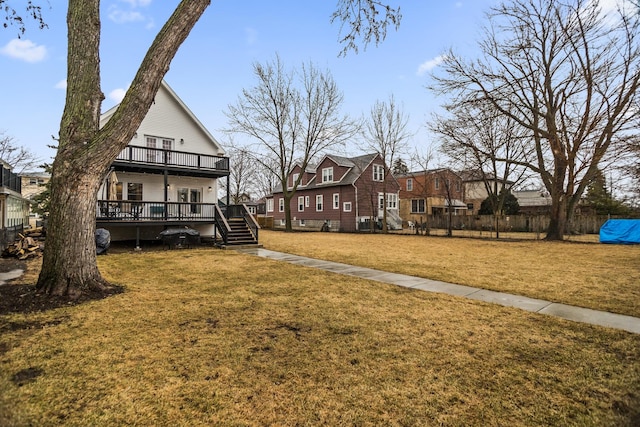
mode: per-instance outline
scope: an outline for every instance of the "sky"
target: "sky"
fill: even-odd
[[[237,101],[241,91],[255,86],[252,64],[272,61],[278,54],[288,69],[298,68],[304,63],[312,63],[321,69],[330,71],[344,97],[343,112],[355,118],[368,115],[376,100],[387,101],[392,94],[409,119],[408,129],[413,135],[409,144],[419,147],[430,143],[432,138],[425,128],[425,122],[444,100],[437,98],[424,87],[429,83],[429,71],[438,64],[438,56],[451,47],[462,53],[472,54],[485,19],[483,14],[497,0],[390,0],[390,4],[400,4],[403,17],[400,28],[389,32],[384,42],[340,58],[339,24],[329,22],[338,0],[248,0],[241,2],[229,0],[214,0],[176,55],[165,80],[205,126],[224,146],[228,136],[221,131],[229,126],[224,112]],[[46,161],[50,161],[56,152],[47,146],[56,142],[51,137],[57,136],[65,99],[66,59],[66,2],[59,0],[40,1],[48,28],[41,31],[33,21],[27,21],[27,32],[19,39],[17,27],[0,28],[0,73],[3,83],[0,101],[0,133],[13,138],[15,144],[26,147]],[[178,4],[178,0],[102,0],[101,81],[105,99],[102,106],[103,113],[120,101],[156,34]],[[237,135],[235,142],[241,143],[243,137]]]

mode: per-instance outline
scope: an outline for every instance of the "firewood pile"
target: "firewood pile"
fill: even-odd
[[[39,239],[39,238],[43,236],[42,228],[36,228],[18,234],[18,239],[7,247],[2,254],[3,257],[14,257],[20,260],[25,260],[29,258],[38,256],[41,254],[43,247]]]

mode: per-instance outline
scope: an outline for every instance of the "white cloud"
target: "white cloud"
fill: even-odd
[[[117,88],[109,93],[108,98],[116,103],[120,103],[124,97],[126,93],[127,89],[125,88]]]
[[[121,0],[122,2],[127,3],[132,7],[144,7],[148,6],[151,2],[153,0]]]
[[[60,81],[54,86],[54,88],[59,89],[65,89],[66,91],[67,85],[67,81],[68,80],[64,79]]]
[[[0,50],[0,53],[13,58],[22,60],[31,63],[39,62],[45,59],[47,52],[45,45],[37,45],[29,40],[13,39]]]
[[[140,13],[135,11],[125,11],[116,7],[112,7],[109,11],[108,16],[113,22],[120,24],[143,21],[145,20],[145,16]]]
[[[107,15],[110,20],[118,24],[124,24],[138,22],[145,22],[145,28],[148,29],[154,27],[154,22],[152,17],[146,15],[138,9],[147,7],[151,4],[151,0],[120,0],[120,3],[126,3],[126,5],[117,4],[113,4],[109,7]]]
[[[620,12],[624,15],[628,16],[637,13],[637,6],[630,0],[599,0],[598,4],[601,10],[601,14],[604,20],[604,22],[611,26],[616,25],[620,20]],[[585,6],[585,10],[592,6],[593,0]]]
[[[419,66],[416,75],[421,76],[430,71],[436,67],[440,64],[446,59],[446,55],[440,55],[432,59],[426,61]]]

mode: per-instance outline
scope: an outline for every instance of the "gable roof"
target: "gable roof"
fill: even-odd
[[[348,172],[341,177],[339,181],[335,181],[331,183],[319,184],[318,183],[315,176],[310,180],[308,184],[303,187],[299,187],[299,189],[310,189],[319,187],[323,188],[335,186],[350,185],[356,181],[378,155],[378,153],[372,153],[350,158],[333,155],[325,155],[311,172],[310,167],[306,168],[308,172],[317,173],[317,166],[321,164],[327,158],[337,165],[343,167],[349,168]],[[282,192],[282,186],[278,185],[273,192],[275,193]]]
[[[186,114],[193,123],[210,141],[214,145],[216,149],[220,151],[220,155],[224,155],[224,150],[218,142],[208,130],[173,90],[163,78],[159,91],[164,89]],[[120,105],[119,103],[100,115],[100,122],[101,126],[108,121]]]

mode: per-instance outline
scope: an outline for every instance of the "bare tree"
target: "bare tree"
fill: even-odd
[[[6,135],[5,131],[0,131],[0,159],[10,165],[15,173],[21,174],[23,172],[35,169],[41,166],[42,159],[24,147],[18,145],[13,137]]]
[[[416,234],[423,232],[425,236],[429,236],[430,232],[429,215],[430,217],[429,206],[429,199],[433,194],[432,189],[433,187],[432,176],[430,168],[434,160],[434,153],[430,146],[423,151],[415,151],[411,158],[412,172],[408,172],[407,176],[412,176],[412,193],[421,197],[424,201],[424,223],[422,215],[419,216],[420,220],[419,226],[416,226]],[[415,207],[420,209],[420,206]]]
[[[256,176],[258,172],[257,164],[252,154],[248,152],[245,148],[232,146],[228,151],[230,167],[230,172],[225,183],[223,185],[223,189],[228,193],[231,204],[238,204],[242,203],[253,194],[258,192],[256,186]]]
[[[532,144],[528,143],[525,130],[511,118],[495,112],[490,104],[484,106],[463,104],[451,109],[450,117],[435,116],[430,125],[431,130],[441,137],[441,150],[460,170],[482,182],[487,196],[490,201],[496,225],[496,238],[499,238],[498,221],[511,187],[522,181],[527,170],[521,163],[533,159]]]
[[[244,89],[235,106],[230,106],[227,114],[230,124],[229,131],[246,135],[255,141],[252,147],[247,147],[247,152],[253,153],[256,161],[277,176],[283,191],[284,201],[286,230],[291,231],[291,212],[290,203],[304,174],[299,174],[297,180],[290,187],[289,178],[295,165],[299,165],[303,172],[312,160],[328,149],[342,144],[356,133],[358,129],[355,123],[339,111],[343,101],[343,94],[338,88],[329,71],[322,72],[311,64],[303,64],[300,70],[287,71],[277,55],[275,60],[264,65],[258,63],[254,64],[254,73],[258,81],[257,85],[250,89]]]
[[[100,83],[100,0],[69,0],[67,10],[68,43],[67,56],[67,95],[60,128],[57,154],[53,163],[51,182],[51,206],[49,219],[47,241],[37,287],[40,292],[56,295],[67,295],[75,297],[88,292],[103,291],[110,286],[98,271],[95,248],[95,215],[98,189],[111,164],[131,139],[148,111],[175,54],[196,23],[210,4],[211,0],[182,0],[159,32],[142,62],[123,100],[109,121],[100,129],[99,122],[103,94]],[[365,46],[372,38],[377,42],[384,38],[386,24],[392,20],[397,25],[401,17],[391,14],[380,20],[376,14],[360,14],[352,19],[340,13],[331,19],[342,23],[355,36],[362,36]],[[31,0],[13,8],[8,0],[0,0],[1,9],[7,14],[4,27],[16,23],[21,33],[24,28],[22,11],[42,24],[39,2]],[[350,9],[350,5],[382,7],[376,0],[338,0],[338,10]],[[345,38],[346,47],[354,48],[353,38]]]
[[[18,30],[18,37],[21,37],[25,32],[25,22],[22,16],[27,16],[33,19],[38,25],[41,30],[47,27],[47,26],[42,15],[42,7],[32,0],[28,0],[25,5],[24,2],[18,9],[18,10],[9,4],[9,0],[0,0],[0,11],[3,11],[5,15],[3,25],[4,29],[11,25],[17,26]]]
[[[392,94],[386,102],[377,100],[371,109],[369,118],[365,123],[363,135],[369,146],[380,155],[390,169],[393,165],[397,155],[406,148],[408,138],[412,135],[407,131],[408,118],[402,110],[401,106],[396,103],[395,99]],[[387,193],[386,180],[383,181],[383,196],[384,204],[383,208],[382,233],[387,233]]]
[[[208,5],[211,0],[183,0],[158,34],[142,63],[125,97],[108,123],[103,128],[99,127],[101,103],[104,97],[100,87],[99,51],[100,31],[100,0],[69,0],[67,22],[68,26],[67,97],[60,128],[58,152],[53,163],[51,182],[51,194],[47,242],[37,288],[42,292],[51,294],[77,296],[85,292],[105,290],[109,285],[97,269],[95,246],[95,221],[97,194],[99,187],[111,164],[132,138],[146,114],[174,55]]]
[[[632,108],[637,101],[640,76],[639,16],[620,9],[607,15],[602,14],[598,0],[577,0],[566,2],[552,2],[545,0],[515,0],[495,7],[489,15],[490,24],[479,46],[483,56],[474,61],[465,61],[451,52],[444,56],[443,67],[444,75],[435,76],[435,83],[432,87],[436,92],[452,96],[451,105],[489,103],[501,114],[510,118],[526,130],[536,155],[534,160],[513,159],[538,174],[552,198],[551,220],[547,235],[547,240],[561,240],[585,189],[597,171],[600,162],[633,133],[637,132],[637,117]]]
[[[375,0],[354,0],[348,1],[343,0],[339,1],[337,10],[332,14],[331,22],[337,21],[341,23],[340,32],[346,29],[347,33],[339,41],[345,46],[339,55],[345,56],[348,51],[351,50],[358,54],[359,45],[358,40],[360,38],[364,47],[373,41],[377,45],[386,38],[387,30],[388,25],[392,25],[397,30],[400,24],[402,18],[400,7],[394,8],[382,2]],[[378,18],[384,14],[384,19]]]

